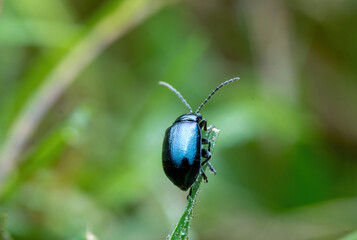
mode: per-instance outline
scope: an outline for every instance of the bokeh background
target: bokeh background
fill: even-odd
[[[201,187],[189,238],[199,240],[232,239],[314,239],[322,240],[343,238],[357,229],[357,30],[357,2],[353,0],[256,0],[165,1],[161,0],[114,0],[110,1],[88,0],[3,0],[0,21],[0,193],[1,239],[28,240],[84,239],[92,233],[99,239],[164,239],[173,229],[184,209],[187,194],[174,186],[164,175],[161,164],[161,150],[164,131],[180,115],[188,111],[172,92],[156,83],[165,80],[178,89],[195,110],[218,84],[238,75],[242,79],[220,90],[200,112],[221,131],[212,160],[218,174],[209,176],[209,182]]]

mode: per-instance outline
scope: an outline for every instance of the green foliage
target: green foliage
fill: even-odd
[[[88,229],[100,240],[114,239],[137,240],[164,239],[176,225],[186,204],[186,195],[171,184],[162,171],[161,150],[164,132],[173,121],[187,110],[174,94],[158,86],[157,81],[165,81],[176,87],[195,109],[221,81],[239,75],[242,81],[219,91],[202,110],[202,116],[222,130],[212,161],[219,175],[203,185],[190,230],[190,239],[338,239],[356,230],[357,134],[357,85],[355,79],[357,72],[357,33],[355,29],[357,6],[354,1],[212,1],[203,4],[194,1],[135,0],[87,1],[35,0],[1,1],[0,34],[0,215],[6,214],[6,224],[2,224],[2,238],[16,240],[83,239]]]

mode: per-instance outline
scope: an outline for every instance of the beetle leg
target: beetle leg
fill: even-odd
[[[216,174],[216,172],[212,165],[211,165],[209,161],[211,157],[211,155],[209,151],[205,149],[202,149],[202,157],[206,158],[201,164],[201,166],[203,166],[207,163],[209,168],[212,173]]]
[[[202,166],[205,164],[207,164],[211,172],[215,174],[216,176],[216,171],[215,170],[208,160],[207,158],[206,160],[202,162]]]
[[[211,172],[215,174],[213,175],[216,175],[216,172],[212,165],[211,165],[209,161],[207,161],[208,166]]]
[[[199,123],[200,128],[202,129],[203,127],[204,131],[207,131],[207,121],[208,120],[204,119]]]
[[[210,160],[211,156],[211,153],[206,149],[202,149],[201,154],[203,158],[206,158],[206,160],[202,162],[201,166],[203,166],[206,162]]]
[[[202,142],[202,144],[208,144],[208,150],[210,153],[211,143],[208,139],[204,139],[203,137]]]
[[[208,183],[208,179],[203,169],[201,168],[200,168],[202,176],[203,179],[205,183]]]
[[[189,198],[190,196],[191,198],[192,194],[192,186],[189,191],[189,194],[187,196],[187,201]]]

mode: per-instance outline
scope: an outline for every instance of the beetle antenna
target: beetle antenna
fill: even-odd
[[[187,102],[182,96],[174,87],[167,83],[162,81],[160,81],[159,84],[167,87],[177,95],[181,100],[189,109],[191,113],[193,112],[191,107],[190,106]]]
[[[196,112],[197,114],[201,109],[204,105],[205,105],[215,92],[216,92],[222,87],[227,84],[240,79],[241,78],[237,77],[226,81],[222,83],[214,90],[212,92],[199,107]]]

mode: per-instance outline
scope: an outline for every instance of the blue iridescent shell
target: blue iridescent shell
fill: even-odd
[[[194,182],[199,174],[201,161],[201,147],[202,141],[201,130],[199,124],[201,118],[200,114],[189,113],[181,116],[166,130],[163,145],[162,160],[164,171],[168,178],[178,187],[183,190],[187,190]]]

